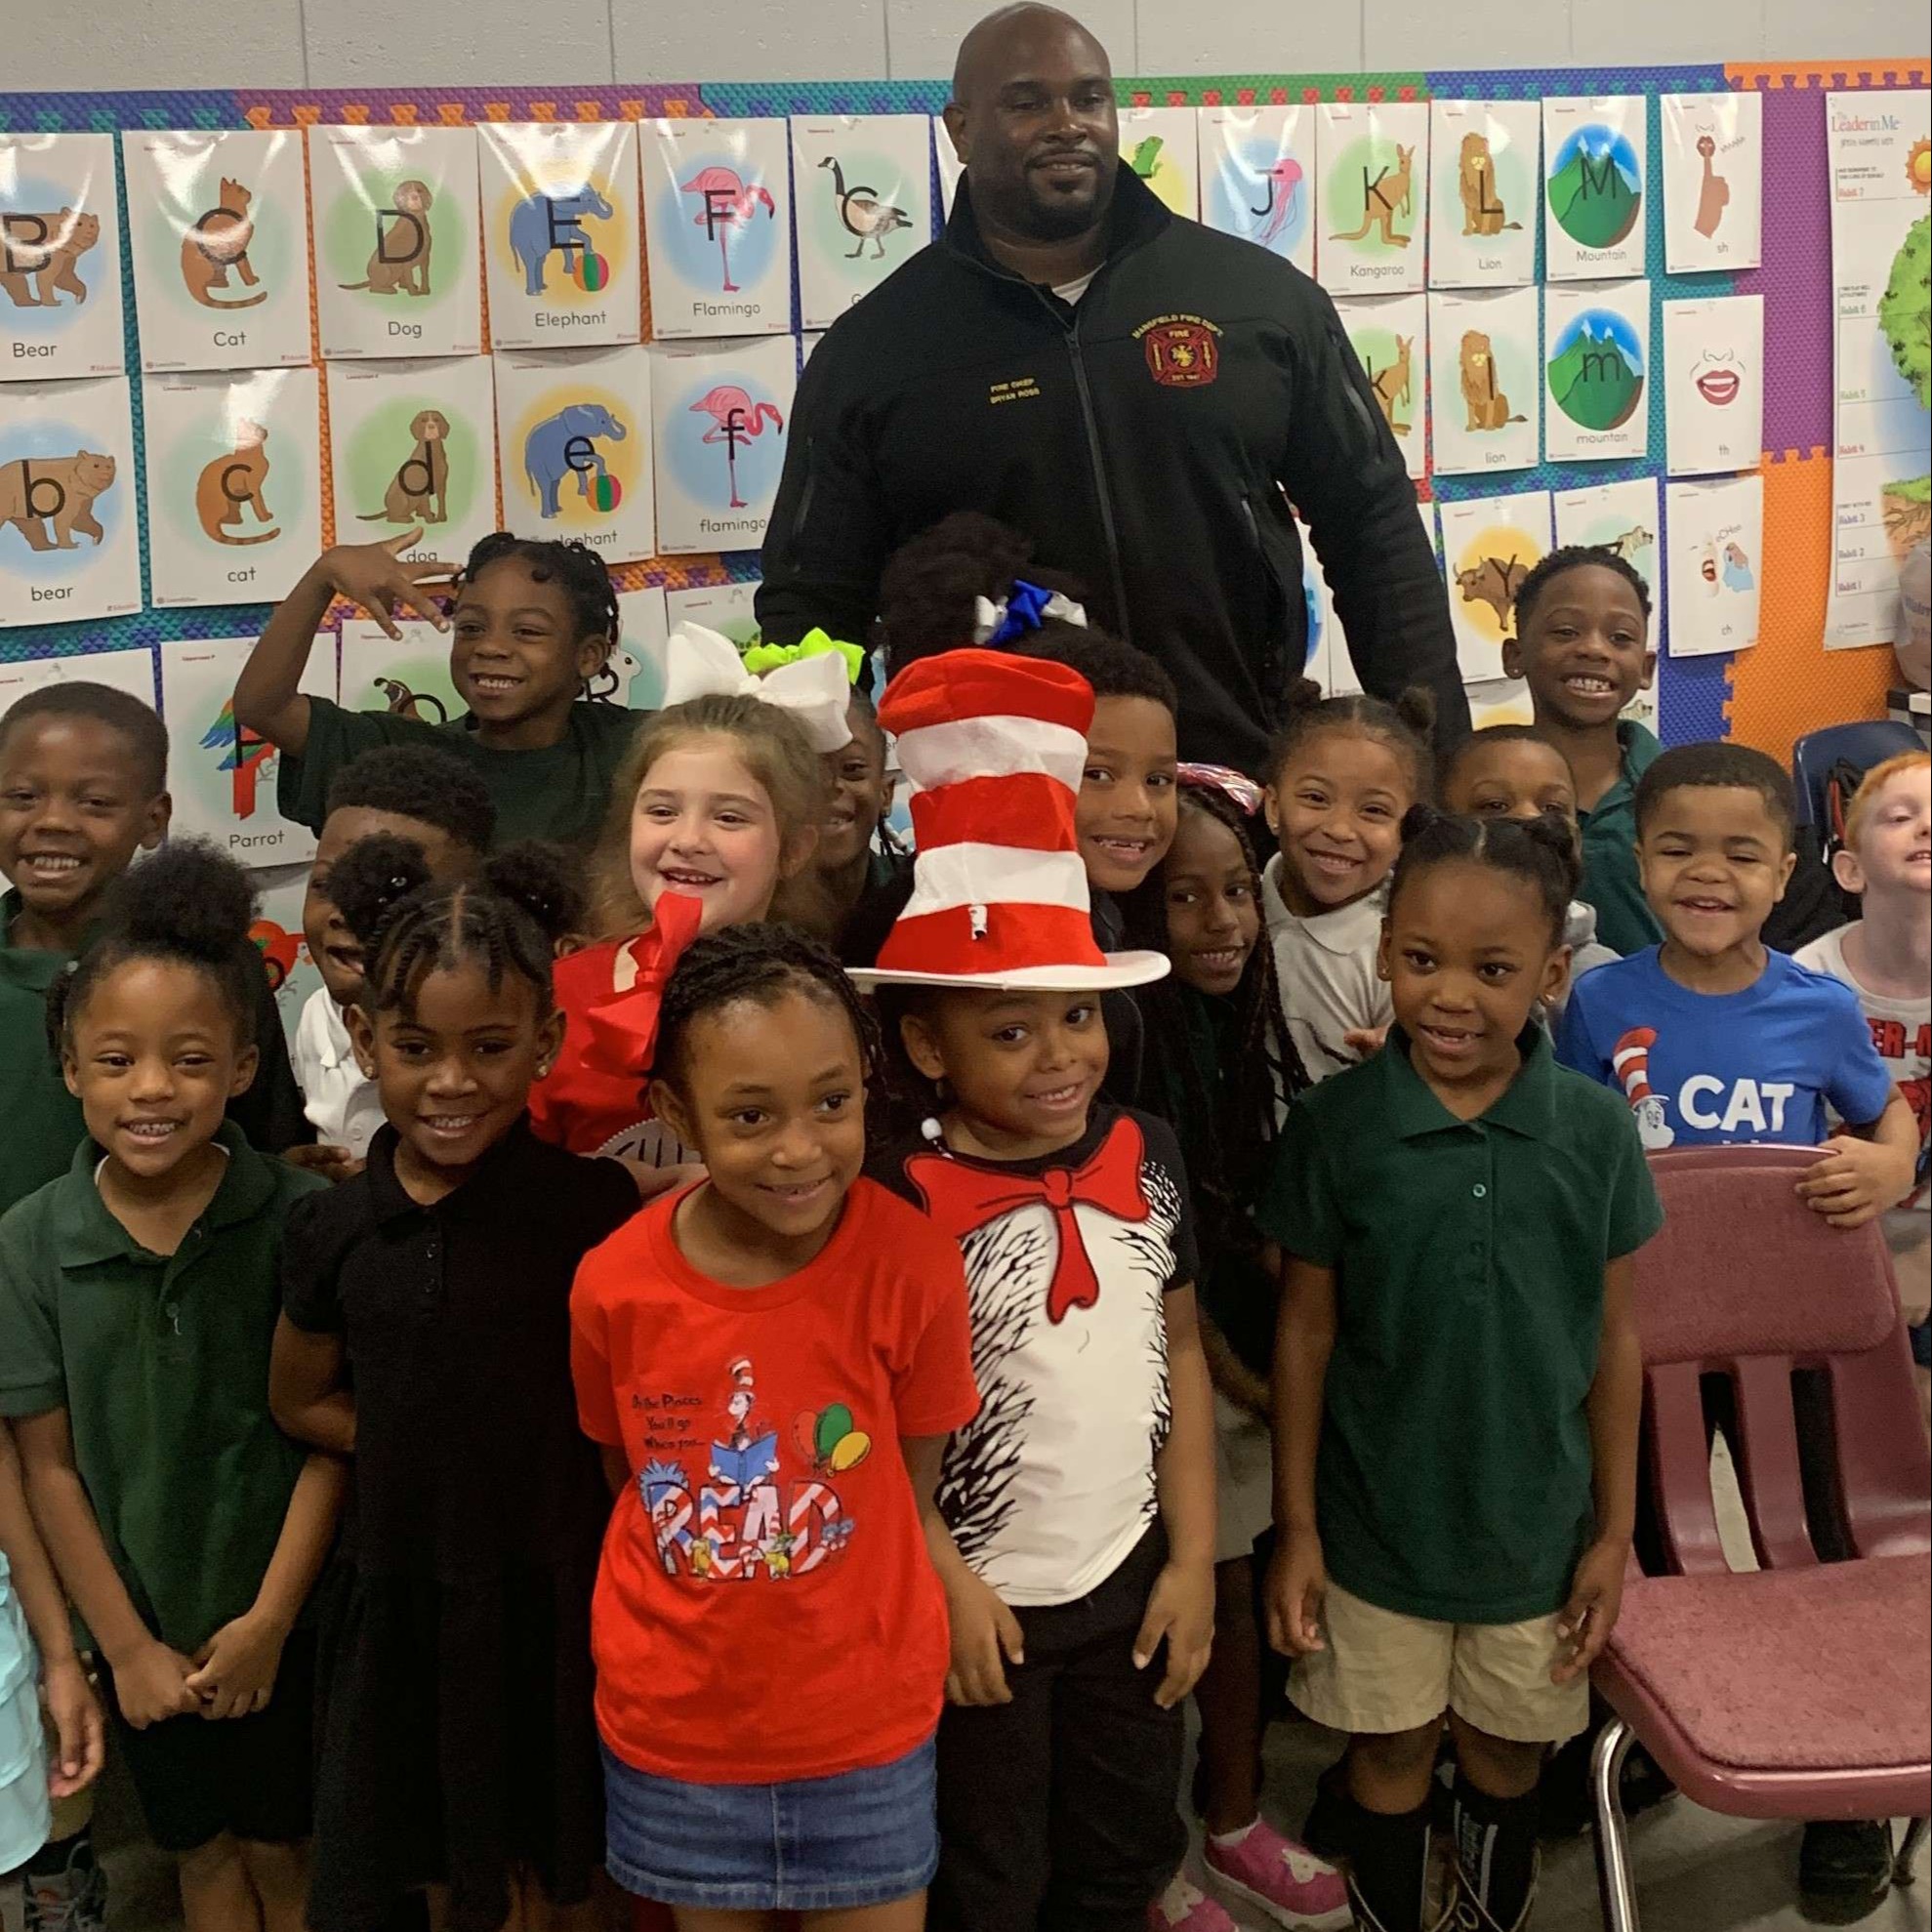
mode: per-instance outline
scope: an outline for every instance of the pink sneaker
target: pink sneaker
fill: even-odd
[[[1301,1932],[1342,1932],[1354,1923],[1343,1880],[1335,1869],[1259,1820],[1237,1846],[1220,1847],[1210,1838],[1204,1850],[1208,1872],[1222,1888],[1258,1907],[1280,1925]]]
[[[1167,1889],[1148,1909],[1147,1932],[1241,1932],[1236,1922],[1220,1905],[1209,1897],[1181,1871],[1176,1873]]]

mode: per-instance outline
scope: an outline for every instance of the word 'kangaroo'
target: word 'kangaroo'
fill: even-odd
[[[1397,144],[1397,161],[1393,168],[1385,165],[1371,179],[1365,166],[1362,177],[1365,211],[1362,225],[1354,231],[1333,234],[1333,241],[1357,241],[1368,237],[1372,228],[1379,228],[1379,240],[1385,245],[1408,247],[1414,235],[1395,232],[1394,223],[1398,213],[1405,217],[1412,215],[1413,147]]]
[[[0,527],[13,523],[33,552],[78,548],[73,533],[88,535],[98,547],[104,539],[104,530],[92,511],[95,500],[112,486],[117,469],[113,457],[81,450],[65,458],[21,458],[0,467]]]
[[[236,448],[203,466],[195,489],[195,511],[202,529],[212,541],[226,545],[253,545],[272,541],[281,534],[279,528],[266,527],[253,534],[241,535],[243,510],[247,508],[259,525],[274,523],[262,492],[269,467],[265,447],[268,432],[263,425],[243,420],[236,425]]]
[[[262,287],[247,254],[255,233],[251,191],[237,181],[223,179],[219,206],[202,214],[182,239],[181,269],[189,296],[200,305],[219,309],[253,307],[267,300],[268,291]],[[228,288],[230,267],[256,293],[236,299],[218,298],[212,291]]]
[[[392,192],[392,209],[375,211],[377,244],[369,259],[365,281],[338,285],[347,290],[366,290],[379,294],[400,293],[421,297],[431,294],[430,269],[432,242],[429,214],[433,198],[429,185],[415,179],[399,183]]]
[[[101,230],[99,215],[63,208],[57,214],[0,213],[0,286],[18,307],[60,307],[59,290],[73,295],[76,308],[87,300],[88,290],[77,270],[78,258],[97,245]]]

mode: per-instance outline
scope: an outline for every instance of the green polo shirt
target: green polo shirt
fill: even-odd
[[[1586,1404],[1597,1367],[1606,1263],[1638,1248],[1662,1226],[1662,1213],[1624,1098],[1556,1064],[1542,1028],[1531,1024],[1518,1042],[1524,1061],[1513,1083],[1481,1118],[1459,1123],[1414,1070],[1399,1027],[1380,1053],[1312,1089],[1291,1109],[1258,1222],[1286,1251],[1336,1271],[1336,1320],[1317,1468],[1318,1518],[1329,1572],[1343,1588],[1388,1610],[1435,1621],[1504,1624],[1559,1609],[1593,1525],[1592,1459]]]
[[[602,825],[617,771],[644,714],[608,704],[573,702],[565,735],[555,746],[540,750],[497,750],[478,742],[473,717],[437,725],[383,713],[351,712],[326,700],[311,697],[308,735],[302,755],[283,754],[278,760],[277,799],[281,815],[319,833],[326,817],[328,787],[341,766],[366,750],[390,744],[428,744],[458,755],[475,767],[496,807],[496,842],[499,847],[531,838],[589,847]]]
[[[46,992],[69,962],[64,954],[12,946],[6,941],[22,904],[17,891],[0,895],[0,1213],[64,1173],[87,1132],[80,1104],[67,1089],[46,1028]],[[278,1008],[265,972],[256,975],[255,1044],[259,1053],[258,1071],[248,1089],[229,1103],[227,1112],[254,1145],[275,1152],[313,1139],[290,1062]]]
[[[141,1248],[105,1207],[96,1182],[97,1149],[83,1144],[66,1173],[0,1215],[0,1415],[21,1418],[67,1409],[79,1469],[115,1568],[149,1630],[185,1654],[252,1604],[277,1541],[305,1451],[276,1428],[267,1406],[270,1348],[280,1302],[279,1254],[285,1212],[296,1199],[328,1183],[258,1153],[226,1122],[218,1137],[230,1158],[218,1191],[174,1256],[159,1256]]]
[[[1620,955],[1627,957],[1663,940],[1663,930],[1643,892],[1636,855],[1635,791],[1637,780],[1662,750],[1659,741],[1644,724],[1623,719],[1616,725],[1623,758],[1620,776],[1592,809],[1579,812],[1583,850],[1582,897],[1597,911],[1597,938]]]

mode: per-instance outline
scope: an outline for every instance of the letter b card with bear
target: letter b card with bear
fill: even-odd
[[[124,372],[122,260],[112,136],[105,134],[0,134],[0,382],[116,375]]]

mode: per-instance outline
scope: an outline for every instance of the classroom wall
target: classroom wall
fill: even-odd
[[[603,81],[928,78],[948,73],[959,36],[994,0],[736,0],[730,8],[641,0],[480,0],[418,10],[383,0],[79,0],[77,5],[11,8],[5,45],[8,89],[338,88]],[[1924,0],[1069,0],[1107,46],[1118,73],[1147,75],[1293,70],[1298,72],[1855,59],[1911,55],[1928,44]]]

